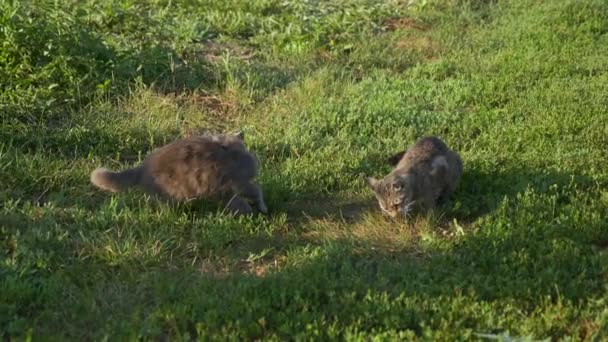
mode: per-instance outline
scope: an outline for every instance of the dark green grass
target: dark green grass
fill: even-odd
[[[604,0],[524,1],[440,0],[408,1],[228,1],[72,2],[7,2],[0,4],[0,324],[3,339],[228,339],[469,340],[506,336],[537,339],[604,340],[608,335],[607,287],[608,205],[608,112],[608,5]],[[271,211],[270,217],[231,218],[212,202],[173,206],[157,202],[134,190],[114,196],[94,189],[88,182],[89,173],[100,164],[117,169],[135,164],[153,149],[192,131],[246,131],[248,144],[264,165],[259,179]],[[388,172],[387,157],[427,134],[441,135],[464,158],[465,172],[457,192],[435,212],[404,223],[383,219],[361,177]]]

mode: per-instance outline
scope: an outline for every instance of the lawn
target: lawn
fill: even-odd
[[[503,338],[608,340],[608,3],[604,0],[391,0],[290,1],[264,0],[42,1],[0,1],[0,335],[6,340],[186,340],[190,339],[339,340],[481,340]],[[201,202],[181,205],[161,203],[135,190],[113,196],[90,186],[89,173],[100,165],[119,170],[136,164],[151,150],[186,135],[204,131],[230,132],[242,130],[263,165],[259,178],[271,215],[237,218],[223,215],[216,203]],[[363,180],[363,175],[381,176],[391,170],[386,158],[425,135],[439,135],[463,157],[465,170],[457,191],[436,211],[404,221],[384,218]]]

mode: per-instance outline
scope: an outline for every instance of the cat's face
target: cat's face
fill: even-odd
[[[394,218],[398,216],[407,216],[413,204],[412,197],[413,194],[408,185],[408,179],[405,177],[398,177],[388,176],[382,180],[378,180],[372,177],[367,177],[366,182],[370,189],[374,192],[380,207],[384,213]]]

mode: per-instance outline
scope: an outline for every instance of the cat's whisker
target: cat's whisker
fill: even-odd
[[[231,205],[234,201],[238,195],[239,194],[234,194],[226,203],[221,213],[223,215],[228,211]]]
[[[409,218],[409,214],[410,214],[412,208],[416,201],[411,201],[413,202],[410,202],[406,205],[404,206],[402,210],[403,214],[406,218]]]

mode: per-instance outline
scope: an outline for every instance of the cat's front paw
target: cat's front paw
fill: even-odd
[[[264,202],[260,203],[259,202],[258,209],[262,214],[267,215],[268,213],[268,209]]]

